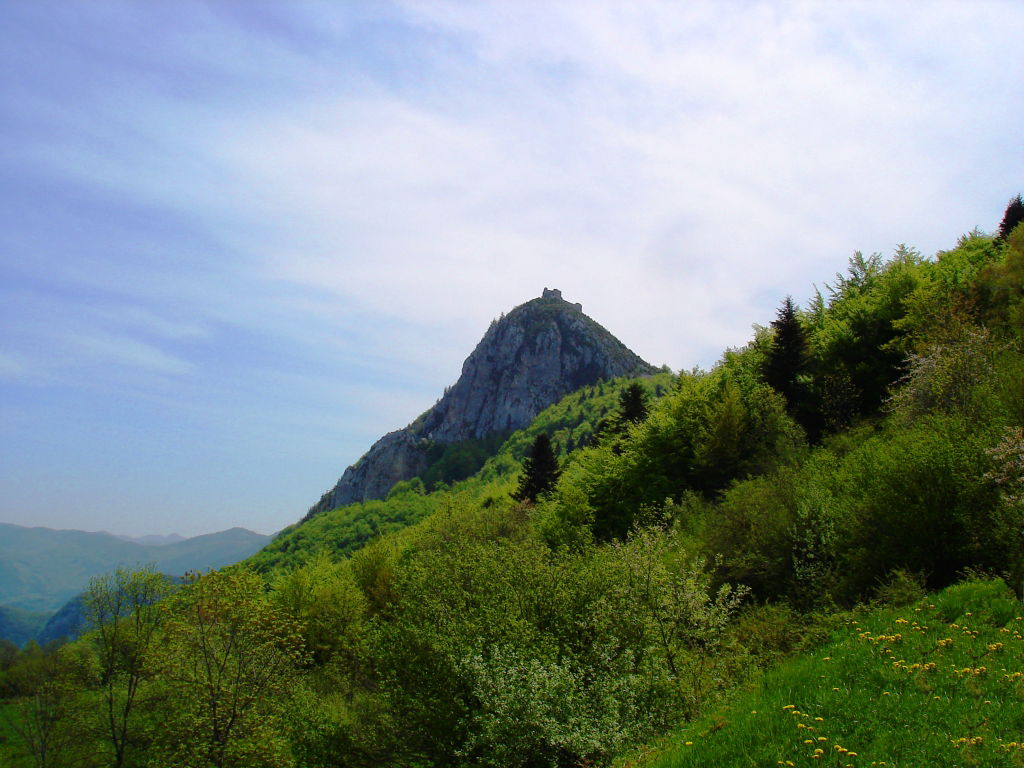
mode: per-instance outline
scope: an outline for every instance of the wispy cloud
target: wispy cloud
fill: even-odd
[[[150,344],[132,338],[103,335],[84,335],[70,334],[66,340],[74,347],[82,351],[87,363],[102,366],[117,366],[124,365],[144,368],[157,373],[178,375],[189,373],[194,367],[186,361],[169,354]]]

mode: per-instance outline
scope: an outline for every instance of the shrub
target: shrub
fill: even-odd
[[[1021,614],[1021,606],[1008,586],[1000,579],[986,579],[976,578],[949,587],[934,597],[934,603],[939,614],[944,622],[949,623],[955,622],[970,613],[973,623],[983,622],[995,627],[1002,627]]]
[[[884,606],[901,607],[910,605],[920,600],[926,595],[925,580],[924,574],[912,572],[905,569],[896,569],[880,582],[875,592],[875,602]]]

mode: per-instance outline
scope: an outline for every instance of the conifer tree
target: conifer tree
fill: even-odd
[[[1005,240],[1018,224],[1024,221],[1024,201],[1019,193],[1016,197],[1010,200],[1004,213],[1004,216],[998,230],[997,239],[1001,240]]]
[[[561,472],[549,438],[547,434],[541,433],[535,439],[528,456],[523,462],[523,473],[520,479],[518,488],[512,496],[516,501],[527,501],[533,503],[543,494],[551,490],[557,482]]]
[[[639,423],[646,419],[648,412],[648,404],[646,390],[637,382],[633,382],[620,393],[619,404],[619,421],[624,426],[631,423]]]
[[[765,359],[762,373],[766,382],[784,396],[791,411],[795,411],[799,404],[799,388],[798,375],[804,371],[807,360],[807,342],[805,333],[797,315],[796,308],[791,297],[787,296],[777,313],[777,317],[771,324],[775,332],[773,340]]]
[[[649,404],[647,392],[638,382],[632,382],[619,393],[619,401],[617,411],[609,417],[601,419],[597,424],[589,444],[596,444],[601,440],[617,440],[623,437],[627,431],[630,424],[636,424],[645,420],[649,412]],[[615,447],[616,453],[621,453],[621,448]]]

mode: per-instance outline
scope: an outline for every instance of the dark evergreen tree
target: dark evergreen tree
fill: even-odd
[[[1004,241],[1014,229],[1018,225],[1024,220],[1024,201],[1019,193],[1016,197],[1011,199],[1008,204],[998,231],[997,238]]]
[[[597,424],[589,444],[594,445],[602,440],[612,440],[619,441],[625,434],[630,424],[640,423],[646,419],[649,411],[649,402],[647,392],[639,382],[632,382],[619,393],[619,401],[617,411],[606,418],[602,418]],[[615,447],[616,453],[621,453],[620,449]]]
[[[788,412],[803,428],[809,440],[814,443],[819,440],[828,422],[825,414],[830,403],[821,390],[820,382],[811,379],[813,365],[808,346],[807,336],[791,297],[787,297],[778,311],[776,319],[771,324],[774,330],[774,337],[766,355],[762,370],[765,381],[785,398]],[[819,370],[815,378],[821,376]]]
[[[646,419],[649,410],[647,394],[642,385],[637,382],[633,382],[620,393],[619,404],[619,422],[624,427],[628,424],[641,422]]]
[[[561,473],[550,439],[547,434],[541,433],[535,439],[528,456],[523,462],[523,473],[520,479],[518,488],[512,496],[516,501],[527,501],[533,503],[543,494],[553,489]]]
[[[763,373],[765,381],[785,397],[791,412],[795,412],[800,404],[800,386],[798,377],[804,371],[807,361],[807,344],[806,335],[798,317],[796,309],[791,297],[787,296],[777,313],[777,317],[771,324],[774,330],[774,337],[764,362]]]

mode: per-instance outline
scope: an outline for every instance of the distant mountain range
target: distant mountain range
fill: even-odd
[[[187,538],[175,533],[165,535],[152,534],[136,537],[114,534],[118,538],[127,541],[150,546],[163,546],[180,542],[185,541]]]
[[[146,543],[128,540],[108,533],[28,527],[0,523],[0,605],[36,613],[53,613],[86,588],[92,577],[111,571],[120,566],[131,567],[148,565],[171,576],[180,576],[187,571],[217,568],[237,562],[260,550],[272,538],[238,527],[216,533],[168,542],[171,537],[141,537]]]

